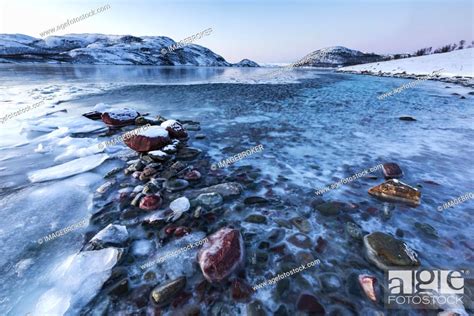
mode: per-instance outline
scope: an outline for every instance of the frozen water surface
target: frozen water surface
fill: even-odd
[[[45,100],[43,106],[9,120],[0,127],[0,173],[2,180],[0,188],[0,241],[1,249],[0,314],[15,315],[28,312],[62,314],[80,310],[98,291],[115,260],[113,250],[104,250],[99,257],[89,258],[89,254],[78,255],[86,229],[80,229],[42,245],[36,243],[37,239],[79,221],[95,211],[91,204],[92,196],[106,172],[115,166],[114,154],[97,151],[95,145],[107,139],[98,136],[102,131],[103,124],[82,118],[81,114],[95,108],[130,108],[142,113],[149,112],[173,119],[198,120],[207,137],[196,145],[209,153],[216,163],[262,143],[264,151],[245,158],[229,168],[250,164],[261,169],[261,173],[276,183],[274,192],[291,198],[297,214],[309,212],[309,205],[300,202],[319,189],[384,162],[397,162],[405,172],[404,182],[419,186],[422,192],[422,203],[417,209],[394,206],[390,220],[383,221],[380,217],[357,218],[365,231],[381,230],[392,233],[401,228],[412,236],[409,243],[427,266],[447,268],[472,267],[473,252],[465,244],[474,234],[473,200],[441,212],[436,210],[439,205],[474,190],[473,148],[474,130],[474,110],[471,90],[428,80],[381,101],[376,97],[410,81],[404,79],[372,77],[302,69],[279,72],[278,78],[272,78],[272,69],[107,66],[0,65],[0,114],[4,115],[30,104]],[[325,194],[323,198],[374,206],[382,212],[384,204],[369,197],[366,190],[377,182],[363,178]],[[181,260],[190,262],[177,268],[173,259],[162,264],[173,276],[190,273],[196,250],[182,254]],[[421,221],[434,227],[440,236],[435,240],[416,238],[414,221]],[[300,196],[279,181],[277,176],[283,176],[307,193]],[[332,232],[324,223],[315,223],[310,238]],[[132,249],[140,258],[151,245],[137,242]],[[45,278],[66,262],[71,266],[49,281]],[[271,301],[270,289],[263,289],[254,297]],[[332,256],[342,260],[350,250],[340,247]],[[90,271],[84,271],[81,262],[87,259],[95,264]],[[414,116],[418,121],[409,122],[398,120],[403,115]],[[256,225],[243,224],[251,231]],[[162,251],[180,248],[177,244]],[[466,99],[451,94],[454,90]],[[205,236],[194,236],[193,241]],[[338,239],[328,241],[337,244]]]

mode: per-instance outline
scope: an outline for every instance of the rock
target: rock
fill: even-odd
[[[244,204],[248,205],[257,204],[264,204],[268,203],[268,200],[262,197],[256,196],[252,196],[244,199]]]
[[[292,228],[292,224],[286,220],[284,219],[283,219],[276,218],[272,220],[281,227],[286,227],[284,228],[290,229]]]
[[[286,307],[284,305],[280,305],[278,309],[275,311],[274,316],[289,316],[289,314]]]
[[[151,293],[151,296],[155,304],[161,307],[163,307],[171,303],[176,296],[183,290],[186,284],[186,277],[179,277],[179,278],[167,282],[154,288]]]
[[[375,285],[376,279],[375,277],[363,274],[358,276],[359,283],[362,289],[368,298],[374,302],[378,301],[376,295],[375,290]]]
[[[97,111],[90,111],[92,112],[88,112],[83,114],[81,114],[85,117],[92,120],[101,120],[102,113]]]
[[[149,152],[148,151],[148,156],[152,158],[155,161],[163,162],[166,161],[171,158],[171,156],[163,151],[161,150],[154,150]]]
[[[315,206],[315,207],[322,215],[327,216],[333,216],[339,214],[339,213],[342,208],[343,203],[333,202],[327,202],[320,204]]]
[[[238,229],[223,228],[209,236],[207,241],[203,245],[199,251],[197,257],[201,270],[205,278],[210,282],[220,282],[234,272],[244,261],[244,245],[242,237]]]
[[[315,251],[319,253],[321,253],[325,251],[327,247],[328,242],[320,236],[319,236],[317,240],[317,244],[315,248]]]
[[[170,139],[167,131],[163,128],[159,126],[151,126],[145,130],[138,131],[136,135],[132,135],[126,139],[124,139],[125,144],[132,149],[138,152],[147,152],[151,151],[158,150],[170,143]]]
[[[403,172],[399,166],[395,163],[386,163],[382,165],[382,170],[384,175],[386,179],[395,178],[400,178],[403,176]]]
[[[188,135],[182,124],[175,120],[168,120],[164,122],[160,124],[160,126],[166,129],[171,137],[181,139],[186,138],[189,136]]]
[[[177,227],[174,231],[174,235],[177,237],[181,237],[190,233],[191,231],[192,230],[188,228],[183,226],[179,226],[181,227]]]
[[[124,245],[128,238],[128,232],[125,226],[110,224],[104,228],[95,235],[89,242],[85,247],[85,250],[99,250],[108,247],[119,247]]]
[[[199,171],[195,170],[189,170],[183,177],[184,179],[188,181],[197,181],[201,179],[201,173]]]
[[[161,196],[159,194],[155,194],[153,195],[147,195],[141,199],[139,206],[140,209],[147,210],[147,211],[154,210],[158,209],[161,206],[162,200]]]
[[[341,288],[342,284],[342,282],[340,278],[337,274],[333,273],[325,273],[320,275],[319,276],[320,282],[322,286],[324,291],[329,293],[337,291]]]
[[[300,248],[306,249],[311,247],[312,245],[312,243],[309,237],[303,234],[299,233],[293,235],[288,238],[288,242]]]
[[[108,181],[100,186],[101,187],[97,188],[96,192],[102,194],[106,193],[116,182],[117,181],[111,180],[113,181]]]
[[[245,218],[245,222],[248,222],[258,224],[266,224],[267,222],[267,221],[266,217],[258,214],[251,214]]]
[[[319,315],[323,316],[325,315],[325,311],[324,307],[320,304],[316,297],[310,294],[301,294],[298,299],[296,305],[297,310],[299,311],[311,313],[311,315]]]
[[[235,182],[230,182],[228,183],[224,183],[215,185],[201,189],[195,191],[190,193],[191,197],[195,197],[203,193],[210,193],[215,192],[220,194],[223,198],[234,197],[240,195],[242,191],[242,189],[241,185]]]
[[[265,310],[261,301],[257,300],[256,300],[247,305],[246,312],[247,312],[247,316],[266,316],[267,314],[265,311]]]
[[[195,139],[201,140],[199,139],[205,139],[206,137],[206,135],[204,134],[196,134],[195,137]]]
[[[231,288],[231,298],[236,301],[247,301],[250,297],[253,291],[252,287],[249,285],[243,280],[239,279],[236,279],[232,281]]]
[[[147,183],[143,186],[142,193],[145,194],[151,194],[156,193],[159,191],[160,187],[158,183],[151,180],[151,181]]]
[[[407,121],[417,121],[416,119],[410,116],[402,116],[398,118],[400,119],[398,120]]]
[[[169,154],[173,154],[177,152],[177,148],[176,145],[170,144],[165,146],[161,149],[161,150],[166,153]]]
[[[164,187],[168,190],[172,192],[183,190],[189,186],[189,182],[185,180],[181,179],[172,179],[164,182]]]
[[[139,204],[141,200],[141,199],[146,195],[142,193],[138,193],[133,199],[131,203],[131,205],[137,207]]]
[[[402,202],[414,205],[420,205],[421,192],[417,189],[410,186],[396,179],[390,179],[383,183],[369,189],[368,193],[373,196],[380,199],[395,202]]]
[[[104,123],[110,126],[115,126],[119,127],[128,125],[132,125],[135,123],[135,119],[139,116],[139,113],[134,110],[125,108],[125,109],[112,110],[102,113],[101,118]]]
[[[309,221],[304,218],[300,217],[298,217],[291,219],[290,222],[297,227],[298,230],[302,233],[309,233],[311,230],[311,225]]]
[[[380,232],[374,232],[364,237],[364,243],[368,259],[378,267],[383,270],[387,270],[392,267],[400,267],[405,268],[416,267],[420,265],[416,252],[409,248],[407,244],[387,234]]]
[[[218,193],[213,192],[211,193],[204,193],[199,195],[195,200],[197,204],[210,209],[214,208],[221,205],[223,203],[223,199],[221,195]]]
[[[191,160],[197,157],[201,152],[201,150],[196,148],[188,147],[184,147],[177,151],[176,158],[178,160]]]
[[[427,236],[431,238],[438,238],[438,234],[435,228],[430,225],[426,223],[423,223],[415,222],[414,226],[420,231]]]
[[[185,197],[181,197],[171,202],[169,208],[175,213],[180,213],[187,212],[190,208],[190,204],[189,200]]]
[[[363,237],[363,233],[361,228],[356,224],[352,222],[347,222],[345,225],[345,230],[348,235],[353,238],[357,240],[361,240]]]

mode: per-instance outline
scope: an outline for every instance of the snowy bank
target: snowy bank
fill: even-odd
[[[339,69],[339,71],[363,74],[368,74],[386,76],[398,76],[403,77],[424,76],[428,76],[435,72],[440,73],[435,79],[439,79],[445,81],[449,81],[471,85],[473,84],[474,72],[473,62],[474,58],[474,47],[468,49],[458,50],[446,53],[429,55],[367,64],[345,67]]]

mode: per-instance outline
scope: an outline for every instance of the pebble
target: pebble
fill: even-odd
[[[421,264],[415,251],[409,248],[407,244],[385,233],[379,232],[374,232],[364,237],[364,243],[366,250],[367,256],[371,262],[381,269],[386,271],[391,267],[397,267],[406,268],[417,267]]]
[[[172,192],[183,190],[189,186],[189,182],[185,180],[181,179],[170,179],[172,180],[168,180],[164,183],[164,187],[168,190]]]
[[[171,302],[176,296],[178,294],[183,290],[186,284],[186,277],[179,277],[179,278],[169,281],[154,288],[151,293],[151,296],[155,304],[161,307],[165,306],[171,303]]]
[[[403,176],[403,172],[399,166],[395,163],[384,163],[382,166],[382,170],[384,175],[386,179],[395,178],[400,178]]]
[[[325,311],[324,307],[320,304],[316,297],[310,294],[305,293],[300,295],[297,301],[296,306],[297,310],[299,311],[311,313],[311,315],[319,315],[323,316],[325,315]]]
[[[190,208],[190,203],[187,197],[181,197],[171,202],[169,208],[174,212],[182,212],[180,213],[187,212]]]
[[[210,209],[220,206],[223,202],[223,197],[218,193],[215,192],[211,193],[204,193],[199,195],[195,200],[197,204]]]
[[[268,200],[262,197],[256,196],[252,196],[244,199],[244,203],[245,205],[260,204],[264,204],[268,203]]]
[[[303,234],[299,233],[298,233],[289,237],[288,240],[290,243],[300,248],[306,249],[311,247],[312,245],[312,243],[309,237]]]
[[[362,240],[363,236],[363,233],[361,228],[356,224],[351,222],[347,222],[345,225],[345,230],[348,235],[353,238],[357,240]]]
[[[253,223],[258,224],[266,224],[267,222],[267,218],[264,216],[257,214],[251,214],[245,218],[245,222]]]
[[[297,227],[298,230],[303,233],[309,233],[311,230],[311,225],[309,221],[304,218],[300,217],[298,217],[291,219],[290,222]]]
[[[257,300],[256,300],[247,305],[246,312],[247,312],[247,316],[266,316],[267,314],[265,310],[261,301]]]
[[[149,210],[154,210],[158,209],[161,205],[162,201],[161,197],[158,193],[153,195],[147,195],[141,199],[140,203],[139,204],[139,208],[141,209],[151,211]]]

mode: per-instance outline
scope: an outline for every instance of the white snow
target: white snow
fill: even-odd
[[[73,175],[85,172],[93,169],[97,167],[102,164],[105,160],[110,157],[106,154],[100,154],[76,159],[63,164],[40,170],[29,173],[28,177],[31,182],[39,182],[51,180],[64,178]]]
[[[165,129],[169,127],[174,127],[172,126],[176,124],[180,125],[179,124],[176,120],[167,120],[159,125],[164,128],[165,128]]]
[[[368,71],[372,73],[376,73],[380,72],[390,74],[394,74],[406,72],[409,75],[429,75],[438,70],[441,77],[453,77],[455,76],[474,77],[474,47],[468,49],[458,50],[446,53],[436,54],[395,60],[344,67],[339,69],[341,71],[348,71],[357,72]]]
[[[164,138],[168,138],[169,137],[168,132],[166,129],[160,126],[150,126],[149,128],[145,130],[141,130],[137,135],[153,138],[164,137]]]
[[[125,108],[126,109],[117,109],[106,112],[109,116],[110,118],[123,121],[128,120],[132,120],[139,116],[138,112],[134,110]]]

